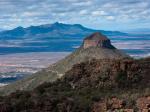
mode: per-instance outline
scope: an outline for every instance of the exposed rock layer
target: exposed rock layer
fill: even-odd
[[[91,47],[98,47],[111,49],[115,49],[115,47],[111,45],[111,41],[105,36],[101,34],[98,32],[96,33],[95,33],[91,35],[84,39],[83,46],[84,49]]]

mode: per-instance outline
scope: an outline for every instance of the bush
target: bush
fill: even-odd
[[[124,88],[128,87],[129,84],[128,83],[127,73],[124,71],[119,71],[117,75],[115,80],[117,83],[119,88]]]

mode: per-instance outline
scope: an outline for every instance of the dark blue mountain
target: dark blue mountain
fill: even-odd
[[[6,39],[11,38],[33,37],[34,35],[34,39],[36,37],[42,37],[40,38],[45,37],[70,37],[74,36],[73,37],[77,36],[78,37],[82,37],[90,34],[94,32],[100,32],[106,35],[126,35],[128,34],[116,31],[112,31],[96,30],[87,28],[82,26],[83,25],[77,24],[72,24],[74,25],[59,23],[57,22],[53,24],[49,24],[37,26],[31,26],[26,28],[20,27],[18,27],[14,29],[1,32],[0,33],[0,38]]]
[[[18,27],[12,30],[9,30],[3,31],[0,33],[0,37],[1,36],[4,37],[2,36],[7,37],[20,37],[25,35],[26,33],[24,28],[22,27]]]

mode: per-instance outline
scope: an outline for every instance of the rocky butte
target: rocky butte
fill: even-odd
[[[83,48],[85,49],[91,47],[98,47],[111,49],[115,49],[115,47],[111,45],[111,41],[105,36],[102,34],[98,32],[95,33],[89,36],[84,39]]]
[[[49,67],[42,70],[22,80],[20,80],[16,82],[4,87],[5,88],[0,88],[0,93],[4,94],[8,94],[16,90],[31,90],[41,84],[45,82],[50,82],[54,81],[59,78],[60,78],[64,75],[66,71],[70,70],[73,66],[75,64],[76,64],[94,59],[118,59],[131,58],[128,55],[117,49],[112,45],[111,46],[111,41],[105,36],[102,34],[98,32],[97,32],[90,35],[85,38],[82,45],[72,53],[68,56],[52,65],[49,66]]]

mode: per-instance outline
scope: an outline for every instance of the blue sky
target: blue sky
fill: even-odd
[[[27,27],[31,25],[49,24],[58,21],[64,23],[74,24],[76,23],[81,24],[88,27],[97,29],[114,30],[123,30],[141,28],[149,28],[150,24],[150,0],[0,0],[0,28],[5,29],[10,29],[19,26]]]

